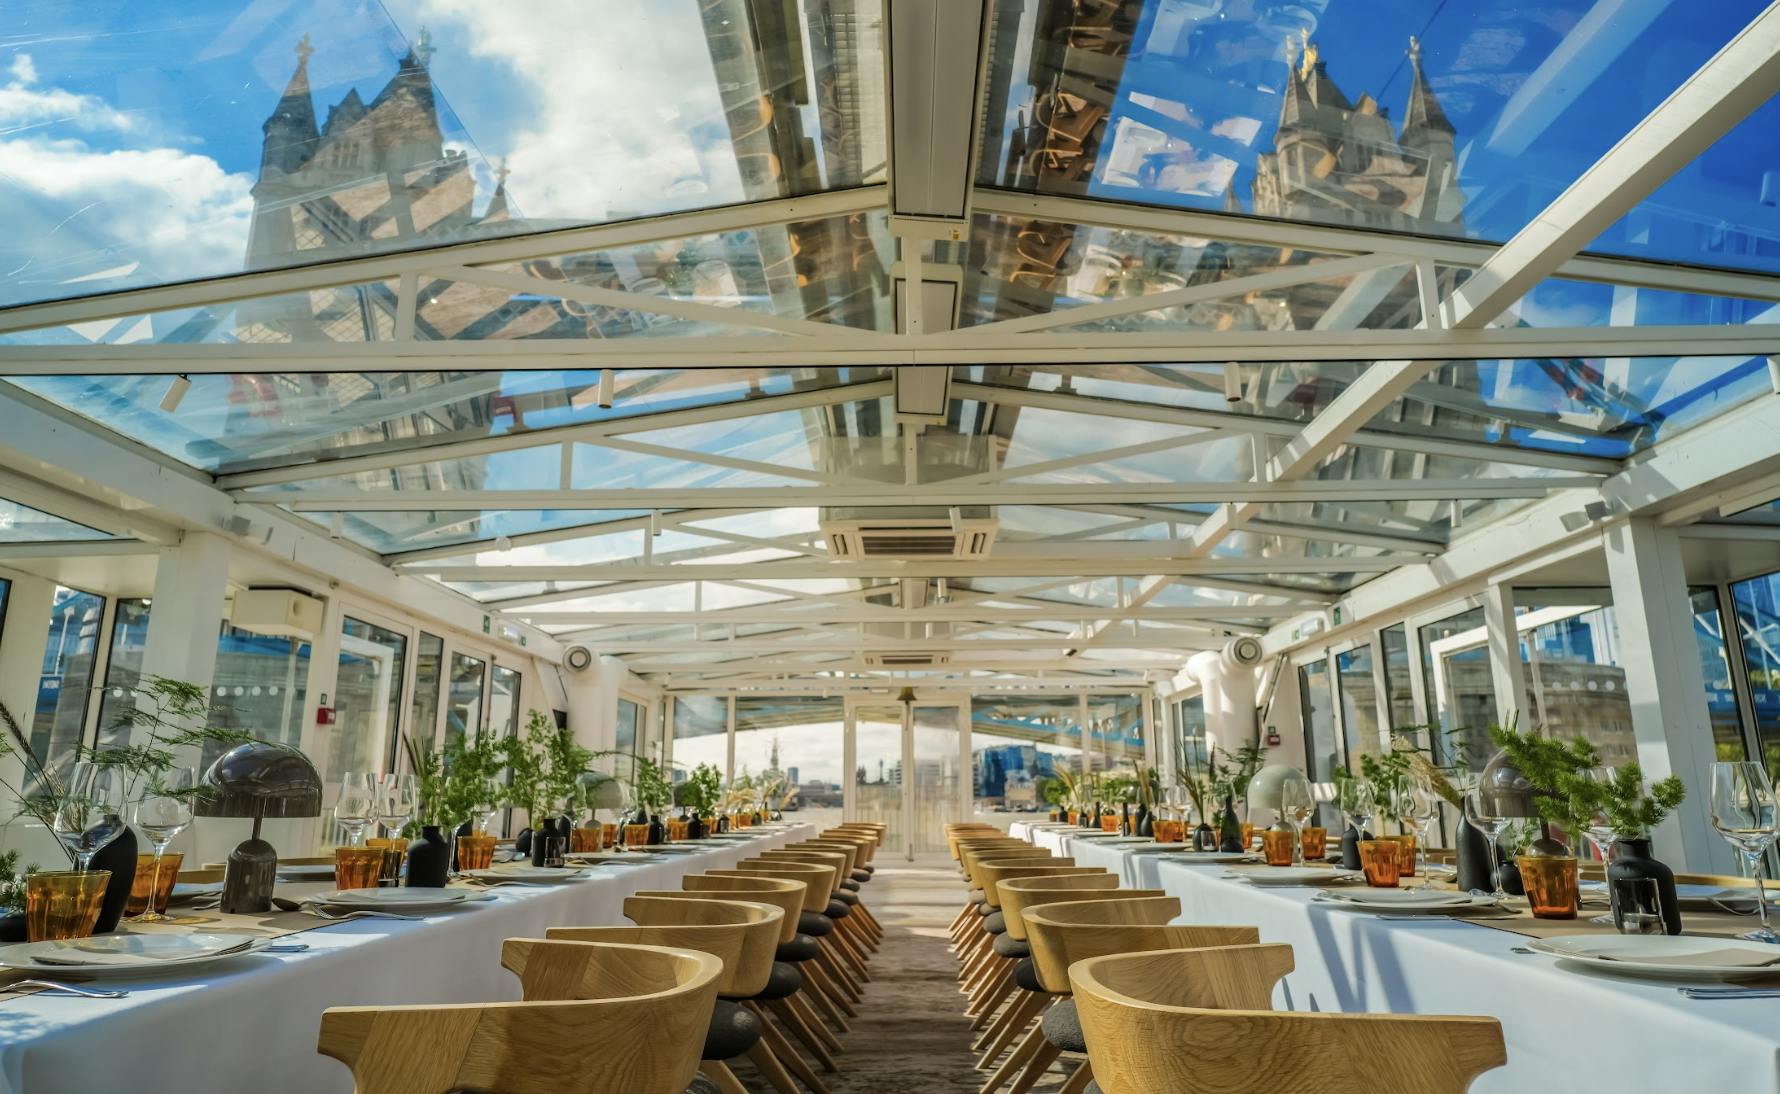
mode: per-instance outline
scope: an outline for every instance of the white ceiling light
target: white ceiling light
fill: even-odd
[[[173,377],[160,403],[161,410],[169,414],[176,413],[192,384],[186,375],[181,374]]]
[[[896,418],[899,422],[944,423],[947,419],[951,395],[951,366],[897,366],[894,371],[894,402]]]
[[[962,238],[969,211],[975,123],[985,68],[985,0],[888,0],[887,110],[892,138],[889,176],[892,217],[953,222],[934,226],[943,232],[928,238]]]
[[[1243,397],[1243,384],[1240,366],[1234,362],[1229,362],[1224,365],[1223,377],[1224,397],[1228,403],[1239,403]]]

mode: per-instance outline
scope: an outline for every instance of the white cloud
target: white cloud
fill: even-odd
[[[530,218],[602,219],[675,207],[700,207],[741,200],[743,194],[697,4],[587,4],[581,0],[540,0],[527,7],[527,19],[514,19],[508,7],[475,0],[444,0],[426,5],[425,20],[436,28],[454,22],[476,58],[505,66],[532,93],[532,109],[522,114],[512,135],[478,132],[478,142],[490,153],[505,151],[512,174],[508,185],[519,208]],[[702,125],[721,137],[698,147],[691,131]],[[552,34],[537,34],[538,26],[553,27]]]
[[[29,85],[35,83],[37,79],[37,75],[34,63],[30,55],[26,53],[17,53],[8,69],[16,83],[23,85]]]
[[[133,127],[133,119],[94,96],[73,93],[59,88],[37,88],[38,74],[29,54],[21,52],[15,55],[8,69],[11,80],[0,87],[0,135],[38,126],[55,123],[71,124],[83,130],[127,130]]]

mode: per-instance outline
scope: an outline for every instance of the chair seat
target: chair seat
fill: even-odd
[[[850,906],[858,905],[860,898],[858,893],[844,889],[837,891],[834,895],[835,898]]]
[[[803,987],[803,978],[794,964],[775,960],[767,985],[754,998],[758,1000],[771,1001],[785,998],[795,993]]]
[[[752,1012],[736,1003],[720,999],[716,1002],[701,1057],[705,1060],[722,1061],[744,1054],[758,1042],[762,1034],[758,1018]]]
[[[992,942],[992,949],[999,956],[1018,959],[1030,956],[1030,948],[1027,942],[1017,939],[1006,933],[997,933]]]
[[[981,889],[972,889],[969,894],[969,898],[971,902],[980,906],[986,902],[986,892]]]
[[[851,914],[851,905],[839,899],[831,899],[824,914],[831,920],[836,920],[844,918]]]
[[[976,914],[981,917],[986,917],[995,913],[997,909],[985,903],[978,903],[975,907]]]
[[[1014,981],[1018,987],[1026,991],[1043,994],[1045,990],[1038,978],[1034,961],[1028,957],[1019,961],[1014,970]]]
[[[851,877],[853,881],[861,883],[870,882],[872,875],[869,869],[856,869],[851,872]]]
[[[829,935],[834,928],[828,917],[821,913],[806,911],[800,913],[797,931],[803,935],[819,937]]]
[[[875,873],[875,865],[869,863],[861,868],[867,873],[870,874]]]
[[[685,1089],[684,1094],[722,1094],[721,1088],[711,1079],[702,1073],[698,1073],[691,1084]]]
[[[1064,1051],[1083,1053],[1087,1051],[1085,1040],[1075,1003],[1073,998],[1063,998],[1049,1008],[1041,1019],[1041,1026],[1046,1040],[1052,1045]]]
[[[990,933],[999,935],[1006,932],[1005,914],[998,910],[984,918],[983,928]]]
[[[820,947],[816,939],[808,935],[799,933],[792,940],[779,944],[775,952],[775,960],[781,962],[798,963],[816,959],[820,954]]]
[[[840,883],[842,892],[849,893],[857,893],[861,888],[859,880],[849,878]]]

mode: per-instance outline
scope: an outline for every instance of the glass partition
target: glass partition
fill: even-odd
[[[1044,810],[1044,783],[1061,768],[1079,773],[1081,762],[1079,730],[1080,702],[1076,695],[1036,696],[985,694],[972,697],[970,709],[974,807],[977,812]]]
[[[1345,765],[1345,759],[1336,736],[1333,714],[1333,699],[1327,658],[1301,665],[1299,673],[1305,737],[1305,751],[1311,779],[1316,782],[1332,782],[1334,772]]]
[[[1402,623],[1383,629],[1380,639],[1384,660],[1384,674],[1387,705],[1392,733],[1417,724],[1412,686],[1412,669],[1408,647],[1406,626]],[[1430,742],[1418,738],[1418,747],[1426,748]]]
[[[1547,736],[1566,739],[1579,736],[1588,739],[1599,749],[1604,766],[1617,766],[1638,758],[1624,668],[1619,664],[1619,632],[1611,604],[1583,607],[1558,606],[1536,609],[1521,617],[1520,647],[1527,674],[1527,686],[1534,700],[1535,725]],[[1525,625],[1549,613],[1559,613],[1559,617],[1530,626]]]
[[[1378,691],[1374,670],[1372,651],[1370,645],[1363,645],[1336,655],[1336,670],[1339,682],[1345,761],[1350,771],[1358,772],[1362,755],[1379,755],[1383,750],[1378,712]]]
[[[729,698],[722,696],[675,696],[672,700],[673,720],[672,761],[678,767],[689,771],[701,764],[710,764],[725,774],[728,782],[728,746]]]
[[[445,732],[447,741],[454,737],[475,740],[481,728],[486,669],[486,663],[482,660],[460,652],[451,655],[449,684],[446,697]]]
[[[620,752],[635,754],[640,751],[638,738],[641,719],[641,708],[639,704],[631,700],[620,698],[617,704],[614,749]]]
[[[1206,737],[1207,724],[1203,694],[1191,696],[1176,704],[1176,729],[1178,740],[1178,763],[1181,771],[1202,771],[1206,769],[1209,759]]]
[[[1734,684],[1717,591],[1709,587],[1690,589],[1690,603],[1694,634],[1697,641],[1716,760],[1729,762],[1743,761],[1749,758]]]
[[[1493,682],[1485,637],[1483,608],[1478,607],[1425,626],[1420,631],[1424,674],[1431,718],[1438,724],[1436,762],[1479,772],[1494,751],[1486,730],[1497,717]]]
[[[734,763],[737,776],[771,774],[800,788],[788,808],[808,815],[798,819],[829,827],[840,821],[844,760],[845,700],[814,696],[738,697],[735,701]]]
[[[1761,759],[1771,772],[1780,767],[1780,572],[1739,582],[1731,586],[1734,609],[1746,667]]]
[[[955,705],[932,706],[917,704],[913,707],[911,753],[913,766],[908,791],[913,797],[913,829],[910,835],[915,852],[941,852],[947,849],[944,831],[947,824],[962,820],[960,797],[965,774],[961,767],[960,733],[963,726],[963,712]]]
[[[1145,759],[1141,697],[1134,694],[1088,695],[1089,755],[1093,756],[1092,767],[1096,770],[1114,770],[1128,773],[1134,763],[1142,764]]]
[[[496,665],[491,672],[491,695],[489,709],[489,729],[496,739],[510,736],[519,731],[521,723],[521,674],[517,669]]]
[[[444,641],[438,636],[422,631],[418,637],[416,652],[415,684],[412,703],[411,720],[408,732],[418,740],[436,743],[437,726],[443,679]]]
[[[75,751],[82,741],[106,599],[97,595],[58,585],[54,591],[34,710],[30,722],[30,742],[33,753],[47,766],[58,767],[73,761]]]
[[[337,783],[347,771],[373,773],[393,769],[404,698],[402,690],[408,639],[403,633],[347,616],[343,622],[333,707],[336,715],[333,725],[326,728],[321,748],[326,757],[323,774],[326,794],[337,792]]]
[[[859,707],[853,714],[854,764],[851,804],[848,809],[848,819],[886,825],[887,829],[881,851],[907,851],[902,792],[902,710],[897,705]]]
[[[122,598],[116,601],[106,662],[105,684],[100,693],[96,737],[100,748],[121,747],[130,743],[127,720],[134,708],[133,691],[141,682],[141,670],[152,602],[147,598]],[[219,681],[215,694],[216,701],[221,704],[228,688]]]

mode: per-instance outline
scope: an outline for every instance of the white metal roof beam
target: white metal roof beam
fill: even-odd
[[[1204,503],[1225,501],[1288,502],[1430,499],[1434,500],[1539,497],[1553,490],[1596,485],[1598,477],[1509,478],[1261,481],[953,486],[944,482],[914,485],[860,484],[835,487],[648,488],[593,490],[463,490],[385,491],[329,488],[286,493],[235,493],[238,500],[304,512],[362,511],[368,512],[550,509],[554,510],[762,508],[776,503],[783,506],[1003,505],[1087,501]],[[1293,453],[1326,452],[1342,441],[1320,430]],[[1388,366],[1373,366],[1380,375],[1402,376]],[[1304,462],[1317,457],[1293,454],[1290,462]]]
[[[696,612],[690,610],[583,612],[514,612],[537,623],[618,625],[707,625],[789,623],[816,625],[895,622],[981,622],[992,625],[1026,622],[1095,622],[1120,613],[1114,609],[1061,606],[1056,609],[947,607],[908,610],[867,606],[814,610],[764,606]],[[1126,611],[1125,618],[1141,622],[1218,624],[1224,621],[1287,618],[1303,613],[1298,606],[1270,606],[1266,607],[1170,608],[1145,607]]]
[[[429,575],[445,581],[506,581],[639,579],[676,578],[684,581],[735,578],[872,578],[876,577],[933,578],[1076,576],[1080,581],[1092,577],[1217,574],[1345,574],[1382,572],[1420,560],[1420,556],[1348,559],[1155,558],[1127,560],[1064,559],[960,561],[930,560],[908,561],[889,560],[839,561],[792,560],[743,563],[645,564],[629,562],[492,566],[431,564],[403,567],[400,573]]]

